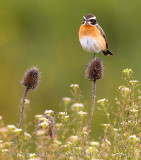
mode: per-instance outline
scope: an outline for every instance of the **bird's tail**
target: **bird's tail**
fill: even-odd
[[[113,55],[113,54],[108,48],[105,52],[104,50],[103,52],[105,56],[110,55],[114,56]]]

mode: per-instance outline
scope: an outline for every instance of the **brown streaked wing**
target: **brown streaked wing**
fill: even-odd
[[[99,30],[101,34],[104,38],[106,42],[106,46],[108,50],[108,42],[105,34],[103,30],[100,26],[101,25],[96,24],[96,26]]]

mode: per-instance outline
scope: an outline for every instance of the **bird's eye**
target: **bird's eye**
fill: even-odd
[[[91,24],[95,25],[93,24],[96,24],[96,20],[94,19],[88,20],[92,23]]]

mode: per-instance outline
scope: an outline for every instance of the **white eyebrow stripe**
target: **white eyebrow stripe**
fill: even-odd
[[[97,18],[95,16],[90,18],[87,20],[95,19]]]
[[[85,18],[87,17],[83,16],[84,19],[87,19]]]
[[[95,19],[96,21],[96,16],[94,16],[90,18],[89,17],[88,20]],[[83,15],[84,20],[87,20],[87,18],[84,16]]]

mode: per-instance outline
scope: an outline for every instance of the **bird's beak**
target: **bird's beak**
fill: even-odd
[[[84,24],[87,25],[89,25],[89,21],[87,20],[85,20]]]

